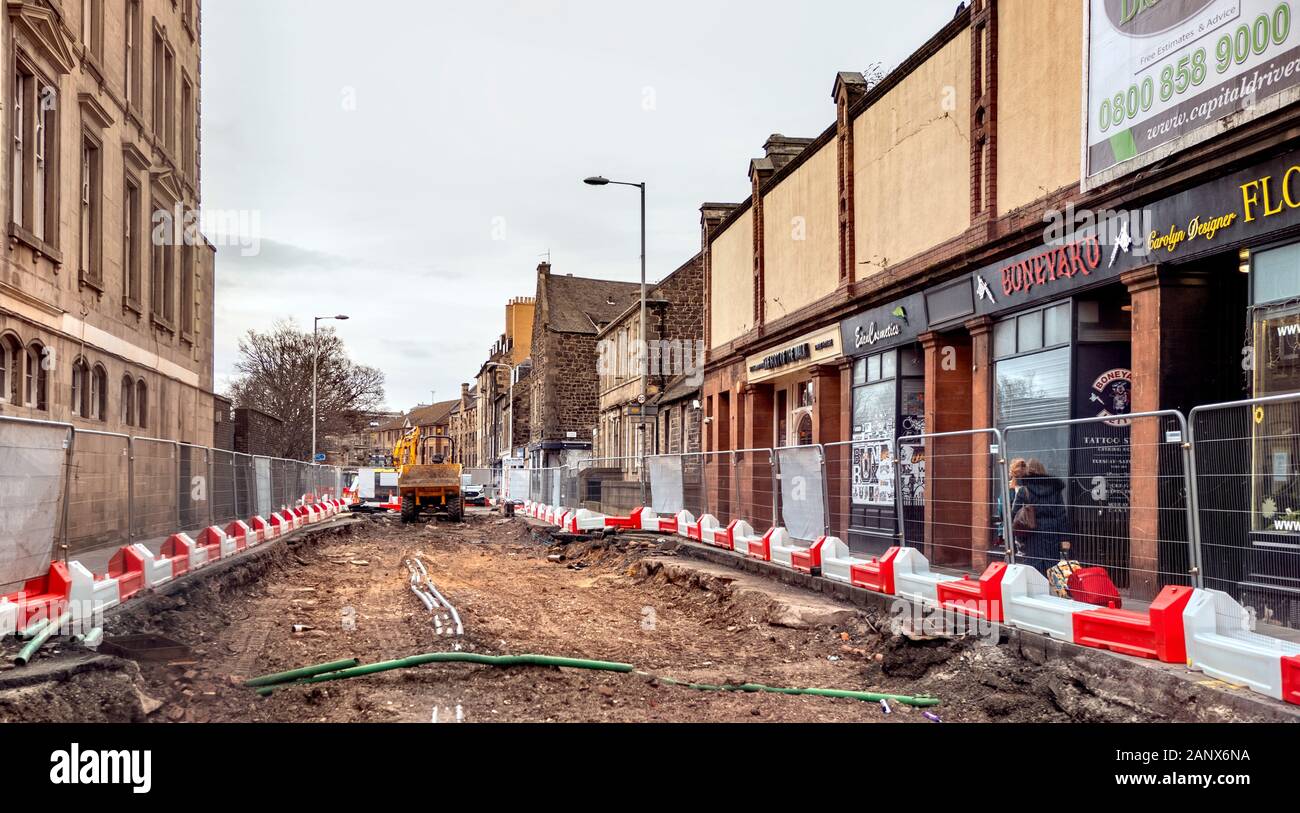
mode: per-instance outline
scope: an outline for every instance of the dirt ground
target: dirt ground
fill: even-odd
[[[891,634],[881,614],[664,550],[653,537],[625,536],[560,544],[523,522],[475,512],[464,522],[406,526],[387,518],[374,518],[307,540],[263,550],[258,558],[168,595],[150,597],[110,620],[106,634],[154,633],[188,646],[192,654],[164,663],[114,661],[120,668],[98,668],[0,691],[0,721],[40,718],[57,720],[421,722],[482,721],[680,721],[933,722],[916,709],[894,702],[888,715],[878,704],[851,699],[693,690],[646,676],[569,669],[438,664],[311,686],[288,686],[265,698],[240,685],[247,677],[348,657],[372,662],[432,651],[460,650],[489,654],[544,654],[626,662],[651,675],[701,683],[833,688],[940,697],[943,704],[931,710],[944,721],[1142,721],[1179,718],[1178,708],[1161,715],[1095,691],[1060,667],[1030,664],[1004,647],[968,640],[910,638]],[[407,559],[421,558],[437,588],[458,609],[465,631],[458,637],[448,616],[435,619],[409,588]],[[87,655],[66,644],[47,653],[31,667],[47,668]]]

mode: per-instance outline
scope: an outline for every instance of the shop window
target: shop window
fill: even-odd
[[[1252,295],[1254,304],[1260,304],[1282,300],[1300,296],[1300,243],[1258,252],[1253,254],[1251,268],[1253,289]]]
[[[814,385],[812,381],[805,381],[799,385],[798,392],[798,407],[810,407],[814,405],[815,399]]]
[[[1069,346],[998,361],[995,366],[995,407],[998,426],[1002,428],[1012,425],[1067,420],[1071,417],[1070,391],[1071,351]],[[1021,433],[1016,448],[1025,450],[1025,455],[1040,458],[1053,476],[1064,476],[1068,470],[1069,428],[1064,426]]]
[[[994,356],[999,359],[1027,353],[1031,353],[1054,347],[1068,345],[1070,341],[1070,303],[1065,303],[1038,309],[1000,320],[994,327]]]

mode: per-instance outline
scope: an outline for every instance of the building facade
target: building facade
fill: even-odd
[[[693,433],[690,426],[698,423],[698,409],[688,409],[697,399],[703,376],[703,257],[697,255],[647,291],[646,314],[650,330],[641,331],[639,298],[597,334],[599,411],[600,415],[593,436],[593,453],[596,458],[635,460],[645,454],[666,453],[672,444],[679,451],[699,451],[698,442],[693,448],[680,442],[682,436],[698,438],[698,425]],[[679,442],[670,444],[670,428]]]
[[[462,382],[460,399],[453,408],[450,417],[450,421],[455,461],[465,468],[479,468],[477,430],[478,426],[477,409],[477,386]]]
[[[4,58],[0,62],[6,114],[0,122],[8,159],[0,163],[0,185],[6,192],[8,239],[0,261],[0,414],[68,422],[84,428],[212,445],[216,418],[213,394],[213,248],[192,225],[199,205],[201,150],[199,119],[200,65],[200,17],[198,0],[47,1],[7,3],[3,21]]]
[[[597,338],[599,332],[640,299],[640,284],[552,274],[550,263],[541,263],[537,272],[536,313],[533,326],[528,455],[529,468],[552,467],[575,461],[579,456],[589,456],[599,415],[599,388]]]
[[[1122,19],[1105,0],[975,0],[878,84],[852,72],[834,78],[835,122],[789,157],[790,139],[774,138],[750,167],[751,199],[714,222],[704,218],[707,365],[703,392],[706,448],[713,451],[824,444],[830,521],[855,551],[878,553],[896,541],[900,516],[936,563],[979,569],[1000,551],[998,501],[976,492],[989,480],[987,438],[901,442],[910,436],[1178,409],[1300,388],[1300,371],[1287,339],[1300,321],[1300,258],[1296,182],[1300,180],[1300,76],[1287,56],[1300,40],[1275,3],[1247,3],[1227,26],[1222,2],[1148,4]],[[1086,438],[1066,425],[1044,430],[1030,442],[1050,473],[1066,481],[1073,519],[1106,547],[1077,551],[1079,558],[1114,565],[1113,576],[1152,582],[1120,585],[1140,594],[1159,589],[1153,574],[1186,573],[1186,550],[1167,543],[1178,535],[1155,493],[1164,463],[1140,450],[1158,445],[1157,423],[1116,420]],[[1180,44],[1150,72],[1126,69],[1127,37],[1179,35],[1204,23],[1213,35],[1188,47],[1180,69]],[[710,501],[737,516],[754,516],[759,483],[714,476]],[[1295,579],[1245,542],[1221,564],[1236,578]],[[1121,472],[1068,450],[1108,440],[1126,449]],[[1266,477],[1251,492],[1280,512],[1291,499]],[[942,479],[926,478],[926,456],[947,458]],[[1292,452],[1279,448],[1259,459],[1284,468]],[[1125,484],[1108,496],[1095,485],[1098,476]],[[915,512],[895,510],[899,492],[910,493]],[[895,457],[905,463],[899,483],[890,475]]]
[[[523,456],[510,450],[510,442],[514,442],[516,450],[527,443],[527,433],[518,431],[528,423],[520,423],[520,416],[527,416],[527,388],[516,383],[530,365],[535,313],[535,300],[531,297],[517,297],[506,303],[505,330],[490,349],[488,358],[479,369],[475,390],[478,403],[474,411],[478,422],[476,433],[477,447],[476,458],[481,467],[500,468],[502,458],[518,459]],[[511,378],[516,381],[513,391],[515,408],[511,407]],[[511,433],[511,414],[515,422],[515,432]]]

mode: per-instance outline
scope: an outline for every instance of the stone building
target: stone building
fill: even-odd
[[[489,356],[480,368],[476,384],[477,404],[474,410],[477,420],[476,440],[477,446],[476,458],[479,467],[500,469],[502,458],[520,459],[518,449],[527,443],[528,388],[517,383],[527,374],[534,333],[535,301],[534,297],[515,297],[506,304],[505,330],[489,350]],[[512,375],[516,383],[513,389],[514,405],[512,410],[510,400]],[[510,415],[514,414],[514,431],[512,436]],[[511,440],[515,450],[510,450]]]
[[[0,122],[8,159],[0,163],[0,187],[5,190],[8,241],[0,257],[0,414],[68,422],[84,428],[208,445],[214,441],[213,356],[213,248],[191,224],[198,209],[201,167],[199,115],[200,69],[200,14],[197,0],[53,1],[6,3],[4,61],[0,61],[5,113]]]
[[[716,221],[704,218],[707,364],[703,390],[706,448],[718,451],[823,444],[826,455],[829,511],[823,528],[864,553],[879,553],[904,535],[938,563],[978,570],[1004,552],[1006,517],[998,517],[987,438],[944,437],[919,444],[915,435],[1051,423],[1020,442],[1067,484],[1075,558],[1105,566],[1121,589],[1147,596],[1188,569],[1187,544],[1178,545],[1180,512],[1162,509],[1159,421],[1104,421],[1125,413],[1194,407],[1254,395],[1300,390],[1300,355],[1281,338],[1300,321],[1295,179],[1300,176],[1300,92],[1285,56],[1300,44],[1300,31],[1252,11],[1252,49],[1232,49],[1249,27],[1200,3],[1146,4],[1125,19],[1105,0],[975,0],[878,83],[850,71],[833,78],[834,121],[811,142],[774,137],[750,167],[751,198]],[[1290,533],[1265,513],[1293,501],[1294,479],[1269,473],[1293,452],[1260,438],[1250,491],[1261,503],[1237,506],[1223,490],[1203,497],[1224,501],[1215,530],[1219,561],[1205,561],[1207,583],[1279,585],[1295,579],[1294,568],[1252,551],[1260,534]],[[709,481],[711,507],[720,514],[772,522],[768,472],[736,475],[722,456]],[[1189,52],[1175,47],[1139,68],[1130,63],[1155,24],[1172,39],[1199,27],[1204,36]],[[1183,82],[1178,62],[1226,42],[1232,57]],[[1300,610],[1300,590],[1268,586],[1265,605]],[[1124,449],[1119,455],[1069,453],[1082,444]],[[926,479],[925,464],[944,458],[943,477]],[[1086,435],[1062,422],[1080,419],[1100,423]],[[1124,486],[1097,491],[1095,477]],[[1297,545],[1295,534],[1265,543]],[[1042,47],[1047,32],[1062,48]]]
[[[698,409],[689,408],[697,399],[703,376],[703,261],[699,254],[647,290],[646,315],[651,329],[643,334],[641,329],[639,296],[597,334],[600,414],[593,439],[595,458],[637,458],[644,454],[668,453],[671,428],[677,451],[698,451]],[[695,437],[696,446],[682,445],[683,428],[687,437]]]
[[[589,454],[599,414],[597,334],[640,298],[640,284],[551,274],[551,264],[541,263],[537,272],[536,316],[533,325],[528,456],[530,467],[553,467],[573,460],[578,453]]]
[[[275,456],[278,447],[277,438],[283,427],[283,421],[279,418],[251,407],[241,407],[233,410],[233,443],[234,451],[245,454],[264,456]]]
[[[477,419],[478,400],[477,385],[462,383],[461,397],[452,410],[450,417],[451,431],[455,461],[465,468],[479,468],[477,431],[478,427]]]

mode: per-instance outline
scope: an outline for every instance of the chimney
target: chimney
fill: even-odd
[[[765,157],[751,160],[749,176],[756,190],[761,188],[769,178],[802,152],[814,139],[786,137],[780,134],[772,134],[764,145]]]
[[[869,89],[865,76],[861,72],[851,71],[845,71],[837,74],[832,94],[832,98],[838,105],[842,105],[845,109],[851,107],[866,94]]]

